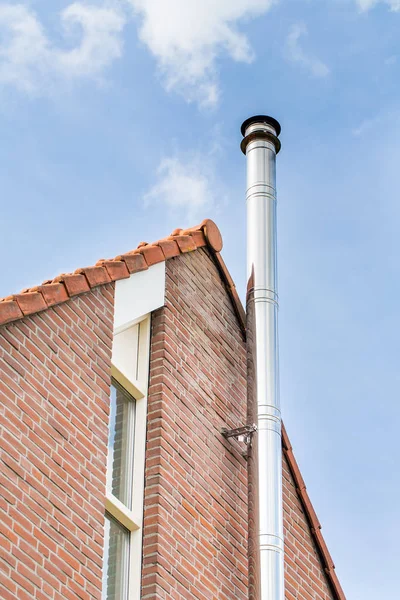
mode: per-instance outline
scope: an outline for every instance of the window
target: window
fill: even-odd
[[[114,335],[113,348],[107,471],[105,530],[103,570],[102,600],[140,600],[140,575],[142,536],[145,442],[147,402],[147,388],[149,353],[149,316]]]
[[[127,600],[128,596],[129,546],[129,538],[130,532],[116,520],[106,512],[105,531],[105,549],[103,573],[103,597],[107,600]]]
[[[134,445],[135,410],[135,399],[119,384],[113,379],[111,386],[109,440],[107,474],[107,491],[123,503],[128,509],[132,509],[133,473]]]

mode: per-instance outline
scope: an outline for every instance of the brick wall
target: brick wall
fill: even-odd
[[[58,306],[0,328],[0,356],[1,372],[0,390],[2,409],[0,507],[4,528],[2,540],[0,595],[4,600],[93,599],[100,600],[104,518],[105,471],[107,447],[114,285],[108,284]]]
[[[167,261],[166,306],[153,315],[148,418],[142,592],[142,599],[205,600],[248,599],[247,526],[247,464],[221,437],[220,430],[223,426],[236,427],[246,423],[246,351],[237,321],[215,265],[205,249]],[[283,473],[286,556],[286,600],[333,600],[332,595],[292,478],[284,457]]]
[[[286,458],[283,455],[283,489],[284,511],[285,559],[285,570],[286,600],[335,600],[320,561],[319,555],[312,537],[307,519],[302,508]]]
[[[166,306],[153,314],[147,439],[142,600],[248,600],[247,532],[247,463],[220,434],[221,427],[235,428],[246,422],[246,348],[228,295],[206,248],[171,259],[166,264]],[[0,597],[5,600],[33,600],[63,599],[100,600],[102,560],[114,285],[108,284],[58,306],[0,328],[0,390],[2,414],[0,504],[1,518]],[[334,600],[285,458],[283,476],[286,555],[286,600]]]
[[[247,480],[245,459],[231,451],[230,444],[221,437],[220,428],[241,426],[246,412],[245,347],[231,304],[216,268],[204,249],[167,261],[166,306],[155,314],[153,320],[151,354],[151,375],[149,391],[144,533],[143,598],[183,600],[194,599],[247,600]]]

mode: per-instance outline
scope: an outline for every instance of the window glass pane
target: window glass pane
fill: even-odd
[[[112,518],[110,515],[106,514],[105,525],[105,533],[104,556],[102,590],[102,600],[127,600],[128,596],[128,575],[129,553],[129,543],[130,535],[129,531]]]
[[[131,510],[132,503],[133,465],[134,434],[135,422],[135,401],[133,397],[116,382],[113,380],[111,388],[111,404],[110,423],[108,456],[107,479],[107,489]]]

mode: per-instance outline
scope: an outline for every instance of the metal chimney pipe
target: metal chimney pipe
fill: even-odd
[[[243,137],[241,148],[247,159],[247,273],[248,277],[247,312],[248,423],[255,423],[257,427],[248,456],[249,495],[249,600],[284,600],[284,550],[283,531],[281,418],[279,396],[277,261],[277,244],[276,155],[280,149],[279,135],[282,128],[276,120],[267,116],[256,116],[245,120],[241,129]]]

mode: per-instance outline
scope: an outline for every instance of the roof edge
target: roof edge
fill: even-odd
[[[199,225],[186,229],[175,229],[170,236],[161,239],[153,243],[141,242],[136,249],[108,260],[102,259],[92,266],[75,270],[74,273],[64,273],[35,287],[24,289],[19,293],[0,299],[0,326],[16,321],[67,301],[71,298],[89,291],[95,287],[130,277],[131,274],[148,269],[152,265],[162,262],[184,253],[191,252],[203,247],[208,248],[217,266],[223,281],[229,294],[243,334],[245,336],[245,313],[234,283],[220,254],[223,244],[221,233],[216,224],[211,219],[205,219]]]
[[[346,600],[346,598],[335,571],[335,567],[321,531],[321,526],[308,494],[305,484],[296,460],[294,456],[292,447],[284,425],[282,423],[282,445],[284,454],[287,460],[290,471],[296,486],[296,489],[305,514],[308,521],[313,539],[316,545],[323,563],[323,567],[336,600]]]

